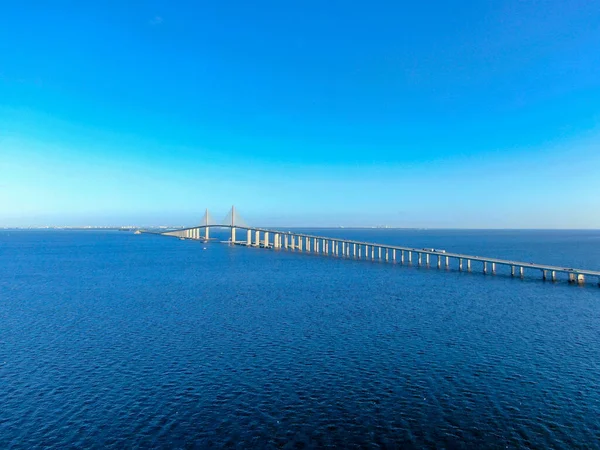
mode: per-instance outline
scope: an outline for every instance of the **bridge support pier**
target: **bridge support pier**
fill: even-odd
[[[210,227],[207,226],[205,229],[205,240],[209,240],[209,235]]]
[[[522,265],[519,269],[520,277],[523,278],[524,276],[524,268]]]
[[[470,273],[471,269],[471,260],[469,259],[467,259],[467,271],[469,271]]]
[[[440,269],[441,267],[441,258],[443,258],[439,255],[437,255],[437,269]]]
[[[264,248],[268,248],[269,246],[269,232],[265,232],[264,235]]]
[[[373,246],[371,246],[371,259],[374,260],[375,260],[375,247]]]
[[[401,250],[401,264],[404,264],[405,260],[405,254],[404,250]]]
[[[247,239],[246,244],[247,246],[251,246],[252,245],[251,236],[251,230],[247,230]]]
[[[393,249],[392,252],[392,259],[395,264],[396,261],[396,249]]]
[[[459,271],[462,271],[463,269],[463,259],[461,258],[459,258]]]
[[[382,259],[382,248],[380,247],[378,247],[378,257],[381,262]]]
[[[511,267],[511,276],[514,277],[515,275],[515,271],[516,269],[514,265],[512,266]]]
[[[542,278],[544,281],[547,280],[547,270],[542,270]]]
[[[412,251],[408,251],[408,262],[410,266],[412,263]]]
[[[231,244],[234,244],[236,240],[236,229],[237,228],[233,227],[231,229]]]
[[[487,262],[484,261],[483,264],[483,273],[486,274],[487,274]]]
[[[357,258],[357,245],[355,242],[353,245],[353,257],[356,258]]]
[[[554,283],[555,281],[556,283],[557,279],[556,271],[551,271],[551,278]]]
[[[496,273],[496,263],[492,263],[492,274],[495,275]]]
[[[422,254],[420,253],[418,253],[418,265],[421,266],[422,262]]]
[[[428,252],[426,255],[426,265],[429,266],[430,264],[430,255]]]

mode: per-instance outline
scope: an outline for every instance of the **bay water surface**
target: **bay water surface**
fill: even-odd
[[[0,448],[552,448],[600,448],[600,288],[541,281],[539,273],[521,280],[502,271],[496,276],[387,263],[370,262],[177,239],[113,231],[0,231]],[[600,231],[509,231],[334,229],[309,231],[315,234],[416,247],[440,248],[469,254],[600,270]]]

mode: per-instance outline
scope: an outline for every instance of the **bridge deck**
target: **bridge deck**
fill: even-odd
[[[304,238],[324,240],[335,242],[359,245],[393,250],[433,255],[437,256],[475,261],[486,263],[493,263],[501,265],[521,267],[550,271],[569,273],[580,275],[595,276],[600,278],[600,271],[565,267],[512,260],[456,253],[446,252],[393,245],[353,240],[349,239],[329,237],[281,230],[255,227],[233,225],[204,225],[174,230],[171,232],[210,228],[233,228],[243,230],[257,231],[265,233],[273,233],[283,235],[287,235]],[[167,232],[161,232],[155,234],[163,234]]]

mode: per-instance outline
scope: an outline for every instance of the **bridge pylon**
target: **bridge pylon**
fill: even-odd
[[[205,239],[207,240],[209,239],[210,227],[212,225],[217,225],[217,224],[213,219],[209,212],[208,207],[205,211],[204,216],[203,216],[200,224],[201,226],[205,226]]]

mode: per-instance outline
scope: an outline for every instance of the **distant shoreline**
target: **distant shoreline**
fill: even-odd
[[[408,231],[600,231],[600,228],[465,228],[421,227],[372,227],[366,226],[344,227],[330,227],[316,226],[294,227],[276,226],[270,227],[268,226],[264,229],[309,230],[382,230],[395,231],[399,230]],[[131,227],[83,227],[0,227],[0,231],[113,231],[134,232],[137,230],[171,230],[187,228],[189,226],[153,226]],[[215,225],[211,228],[222,228],[221,226]]]

